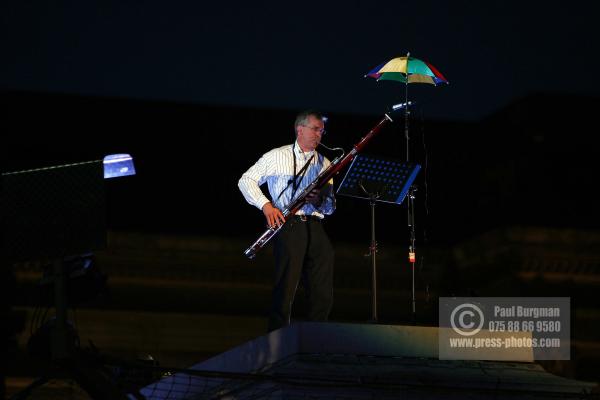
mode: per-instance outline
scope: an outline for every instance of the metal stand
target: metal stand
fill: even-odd
[[[380,65],[365,75],[380,80],[395,80],[405,83],[405,103],[403,103],[405,110],[405,115],[404,134],[406,141],[406,162],[411,163],[410,154],[409,115],[410,114],[409,107],[411,104],[408,99],[408,87],[409,83],[427,83],[435,85],[442,83],[449,84],[446,79],[437,69],[427,62],[410,57],[410,53],[407,51],[406,56],[398,57]],[[410,234],[409,255],[409,260],[411,264],[413,276],[412,283],[412,305],[413,321],[416,321],[415,290],[414,271],[416,256],[415,251],[415,244],[416,240],[415,236],[414,219],[414,203],[416,187],[411,187],[410,194],[410,200],[408,206],[408,225]],[[402,105],[392,106],[393,109],[397,109]]]
[[[67,331],[68,312],[67,293],[67,272],[63,260],[55,260],[53,264],[54,282],[54,294],[56,315],[55,323],[51,339],[51,345],[52,359],[59,361],[69,358],[72,354],[75,346],[69,339]]]
[[[414,208],[414,204],[415,194],[414,194],[417,190],[416,186],[411,186],[408,197],[408,224],[410,232],[409,258],[409,263],[411,264],[412,280],[412,322],[416,324],[416,309],[415,286],[415,272],[416,252],[416,248],[415,243],[416,241],[414,215],[415,216]]]
[[[409,191],[407,207],[407,216],[409,232],[409,240],[408,259],[411,266],[412,281],[411,288],[412,295],[411,300],[412,323],[416,325],[416,308],[415,285],[415,275],[416,249],[415,216],[414,201],[416,197],[415,192],[416,194],[417,189],[416,185],[411,185]],[[406,104],[405,111],[405,119],[404,130],[406,142],[406,162],[410,163],[410,144],[409,127],[410,103],[408,100],[408,79],[404,87],[406,88],[405,97]]]
[[[371,289],[371,323],[377,323],[378,319],[377,312],[377,273],[376,260],[377,246],[375,226],[375,208],[377,199],[380,197],[379,193],[369,193],[360,182],[360,187],[368,197],[370,201],[371,217],[371,240],[368,254],[371,259],[372,282]]]
[[[28,387],[14,395],[13,399],[26,399],[34,388],[44,384],[58,372],[72,378],[94,399],[127,399],[126,393],[116,385],[114,380],[95,356],[79,349],[77,334],[68,321],[68,280],[69,270],[67,260],[71,255],[79,255],[93,250],[105,248],[107,240],[105,218],[104,169],[102,160],[2,174],[2,186],[4,190],[2,200],[7,231],[11,232],[6,242],[6,256],[9,263],[52,259],[53,300],[56,311],[55,319],[39,329],[30,340],[29,347],[35,350],[53,367]]]
[[[372,322],[378,322],[377,305],[377,273],[376,262],[377,244],[375,236],[375,206],[378,201],[396,204],[401,204],[408,193],[412,183],[420,169],[419,165],[404,162],[388,157],[361,155],[355,158],[338,189],[337,194],[369,200],[371,211],[371,243],[368,254],[371,258],[372,282],[371,290],[372,298]]]

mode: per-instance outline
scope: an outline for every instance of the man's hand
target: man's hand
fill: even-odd
[[[267,220],[268,227],[274,228],[275,226],[279,226],[285,223],[285,219],[281,211],[273,206],[269,201],[263,206],[262,210]]]

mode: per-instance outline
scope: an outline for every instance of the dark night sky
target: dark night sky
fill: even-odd
[[[441,2],[428,1],[360,2],[229,2],[141,1],[121,0],[54,2],[8,0],[0,6],[2,62],[0,66],[0,88],[214,104],[290,109],[313,107],[332,112],[379,114],[390,104],[404,100],[403,85],[395,82],[377,82],[362,75],[382,62],[410,51],[412,56],[429,61],[449,79],[450,86],[409,85],[410,98],[419,102],[426,117],[459,120],[478,120],[520,97],[533,92],[600,94],[600,85],[594,75],[600,66],[597,50],[597,5],[593,2],[563,1]]]

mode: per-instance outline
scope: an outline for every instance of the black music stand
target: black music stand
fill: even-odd
[[[114,398],[126,400],[125,394],[116,387],[99,365],[79,351],[76,333],[67,320],[68,305],[67,292],[69,270],[66,264],[69,258],[105,248],[107,244],[107,231],[105,219],[105,200],[104,179],[110,177],[107,173],[109,167],[106,159],[2,174],[2,188],[1,205],[4,227],[3,254],[8,265],[18,262],[31,261],[52,262],[56,317],[48,335],[49,354],[52,362],[70,376],[94,399]],[[45,383],[50,377],[42,377],[13,398],[17,399],[26,398],[32,389]]]
[[[338,189],[337,194],[369,200],[371,208],[371,244],[369,248],[369,254],[371,258],[372,274],[372,322],[377,322],[377,294],[376,271],[376,261],[377,243],[375,237],[375,205],[377,201],[401,205],[420,169],[420,165],[401,161],[393,158],[363,154],[356,157],[353,161]],[[413,305],[414,303],[414,268],[413,270]]]

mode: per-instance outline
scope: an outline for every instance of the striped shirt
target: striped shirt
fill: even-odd
[[[297,142],[292,145],[286,145],[272,150],[266,153],[251,167],[244,173],[238,182],[238,186],[248,203],[260,209],[269,201],[277,208],[283,211],[292,201],[293,184],[287,184],[298,174],[299,183],[293,198],[297,198],[304,188],[314,181],[322,171],[330,165],[330,161],[322,155],[315,151],[303,152]],[[335,209],[335,200],[331,188],[329,193],[318,207],[307,203],[295,214],[314,215],[322,218],[326,215],[332,214]],[[266,182],[272,200],[268,199],[259,187]],[[303,176],[299,173],[310,159],[310,164],[306,169]],[[296,160],[296,171],[294,171],[294,156]],[[329,184],[333,184],[333,180]]]

